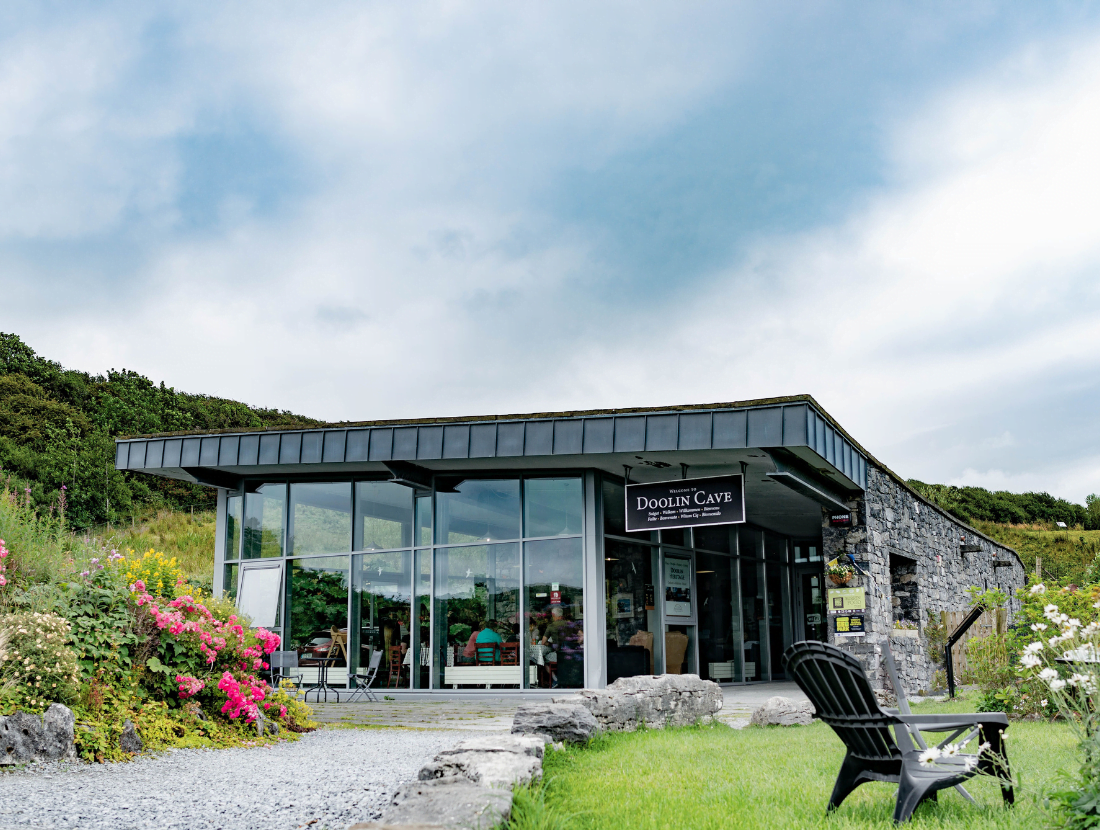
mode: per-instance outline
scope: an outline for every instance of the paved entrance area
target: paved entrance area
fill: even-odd
[[[311,704],[319,721],[337,725],[369,726],[414,729],[451,730],[486,732],[508,732],[516,709],[530,698],[517,695],[492,696],[408,695],[390,695],[396,699],[371,702]],[[807,698],[793,682],[777,682],[738,686],[723,686],[724,706],[717,719],[736,728],[746,725],[753,711],[775,695],[803,702]]]

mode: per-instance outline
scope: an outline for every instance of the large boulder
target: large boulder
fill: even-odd
[[[44,716],[43,723],[44,727],[43,734],[42,757],[51,760],[76,760],[75,737],[75,718],[73,712],[67,707],[58,703],[53,703],[47,710]]]
[[[696,675],[646,675],[620,678],[603,690],[585,690],[568,698],[554,698],[555,703],[572,702],[583,706],[591,712],[604,731],[632,731],[642,725],[652,729],[712,722],[715,714],[723,707],[722,688],[712,681],[704,681]]]
[[[7,717],[0,717],[0,764],[18,764],[31,762],[41,758],[45,745],[45,732],[42,721],[37,715],[19,711]]]
[[[493,788],[478,785],[460,776],[407,783],[399,789],[379,822],[362,825],[358,827],[402,828],[492,828],[507,820],[511,813],[512,791],[507,788]]]
[[[588,708],[573,701],[563,703],[553,702],[534,702],[525,704],[518,709],[513,719],[512,734],[546,735],[553,742],[586,743],[598,730],[598,722]]]
[[[767,726],[772,725],[783,726],[806,725],[812,723],[813,717],[815,711],[813,705],[807,701],[797,702],[787,698],[776,696],[767,700],[765,704],[753,712],[750,723],[756,726]]]
[[[541,760],[544,752],[545,741],[542,736],[524,735],[488,736],[462,741],[453,748],[441,751],[436,757],[419,771],[419,779],[423,781],[453,777],[463,777],[476,784],[491,787],[509,787],[526,784],[542,776]]]

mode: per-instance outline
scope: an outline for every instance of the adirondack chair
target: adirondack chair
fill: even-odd
[[[783,655],[784,668],[814,704],[818,716],[836,732],[847,751],[826,810],[835,810],[857,786],[869,781],[896,782],[899,786],[893,818],[896,823],[907,821],[921,801],[935,798],[937,791],[955,786],[983,771],[1002,778],[1002,796],[1007,805],[1014,799],[1002,738],[1008,719],[996,713],[968,715],[903,715],[880,708],[860,663],[851,654],[825,643],[805,640],[791,645]],[[959,755],[941,758],[932,766],[923,766],[919,759],[921,743],[914,744],[913,731],[950,732],[955,738],[977,727],[980,739],[991,747],[978,755]]]

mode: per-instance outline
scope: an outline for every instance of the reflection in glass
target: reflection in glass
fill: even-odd
[[[240,543],[241,539],[241,526],[243,503],[243,497],[238,494],[232,494],[227,497],[226,504],[226,539],[225,560],[235,560],[241,557]]]
[[[605,534],[624,536],[646,541],[656,541],[657,531],[647,531],[626,533],[625,524],[625,486],[609,479],[604,478],[602,482],[602,490]]]
[[[581,534],[583,510],[582,487],[580,478],[560,479],[525,479],[524,484],[524,537],[542,537]]]
[[[740,597],[736,587],[736,559],[699,552],[696,556],[698,600],[700,677],[720,683],[742,681],[740,654]]]
[[[354,543],[355,549],[369,551],[410,547],[412,543],[413,503],[414,490],[407,486],[390,482],[361,482],[355,484],[356,537]]]
[[[583,551],[581,538],[527,542],[524,546],[524,586],[526,675],[524,679],[526,688],[582,688],[584,684]]]
[[[324,482],[320,483],[295,483],[290,485],[290,521],[288,537],[288,553],[292,555],[343,553],[351,550],[351,485],[347,482]]]
[[[519,544],[511,543],[435,549],[434,641],[436,650],[436,687],[461,686],[520,685],[521,669],[518,663],[519,633],[518,607],[519,593]],[[502,667],[512,654],[517,655],[513,680],[508,672],[494,674],[509,676],[510,682],[476,679],[477,673],[454,673],[455,677],[463,676],[464,681],[447,680],[448,667]]]
[[[690,539],[689,530],[684,528],[672,528],[659,531],[662,543],[675,546],[686,547],[690,546]]]
[[[410,610],[410,594],[412,587],[412,553],[406,550],[364,554],[355,556],[352,608],[358,634],[357,662],[360,667],[369,666],[374,651],[381,649],[383,654],[376,681],[379,686],[387,688],[408,688],[412,674]]]
[[[764,586],[761,574],[764,565],[758,561],[750,559],[740,559],[741,604],[743,616],[744,642],[744,661],[743,666],[744,680],[748,681],[768,679],[767,652],[765,646],[767,638],[765,610]]]
[[[787,562],[787,543],[785,538],[769,532],[764,533],[765,541],[765,557],[770,561],[783,563]]]
[[[519,480],[466,479],[453,482],[447,492],[436,491],[436,543],[441,544],[456,544],[520,538],[520,509]]]
[[[610,539],[605,539],[605,574],[607,621],[607,682],[611,683],[619,677],[652,674],[663,665],[663,638],[655,639],[654,633],[660,631],[660,616],[656,605],[655,582],[653,576],[657,568],[657,547]]]
[[[766,578],[768,617],[768,634],[771,663],[771,679],[776,680],[785,678],[782,666],[782,655],[785,648],[791,644],[793,638],[790,622],[790,600],[785,567],[770,563],[766,564]]]
[[[416,622],[415,630],[419,635],[413,638],[414,654],[411,663],[419,668],[413,674],[413,687],[419,689],[431,688],[429,675],[431,660],[430,628],[431,620],[431,582],[432,550],[415,550],[416,564],[416,580],[414,588],[414,607]]]
[[[268,483],[257,486],[245,494],[242,559],[278,557],[283,555],[284,512],[287,486],[282,483]]]
[[[232,602],[236,601],[238,586],[239,564],[228,564],[224,566],[223,589],[223,595]]]
[[[291,648],[298,652],[300,664],[304,666],[317,666],[316,658],[335,657],[337,666],[345,665],[348,658],[347,651],[349,583],[349,556],[311,558],[291,561],[287,579],[287,602],[289,609],[290,632],[286,640]]]
[[[694,544],[695,549],[703,549],[723,553],[736,553],[736,536],[737,530],[736,526],[726,525],[715,525],[693,528]]]
[[[415,503],[416,517],[416,546],[424,546],[431,545],[432,539],[431,527],[432,507],[432,495],[421,495],[416,497]]]

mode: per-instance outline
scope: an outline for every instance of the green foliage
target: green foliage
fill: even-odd
[[[145,506],[213,505],[212,491],[186,483],[118,472],[113,469],[115,436],[203,429],[255,429],[267,426],[301,426],[317,422],[290,413],[253,407],[231,400],[179,392],[128,370],[110,371],[104,376],[64,369],[59,364],[38,355],[16,335],[0,332],[0,468],[15,477],[16,488],[30,487],[33,504],[43,515],[56,503],[62,484],[67,487],[69,525],[81,528],[128,518]]]
[[[966,590],[971,599],[971,603],[975,606],[981,606],[987,609],[997,609],[1002,608],[1008,603],[1008,596],[999,588],[987,589],[983,589],[977,586],[971,586]]]
[[[76,655],[69,643],[70,626],[65,619],[54,614],[28,612],[0,617],[0,678],[4,681],[1,689],[3,709],[9,713],[17,708],[36,713],[44,711],[53,702],[71,702],[75,695],[79,676]]]
[[[1065,522],[1068,526],[1080,525],[1085,526],[1087,512],[1085,507],[1047,494],[1030,492],[1016,495],[1003,490],[994,492],[978,487],[959,487],[948,485],[928,484],[911,478],[907,483],[923,497],[966,522],[988,521],[1006,524],[1049,524],[1059,521]]]

